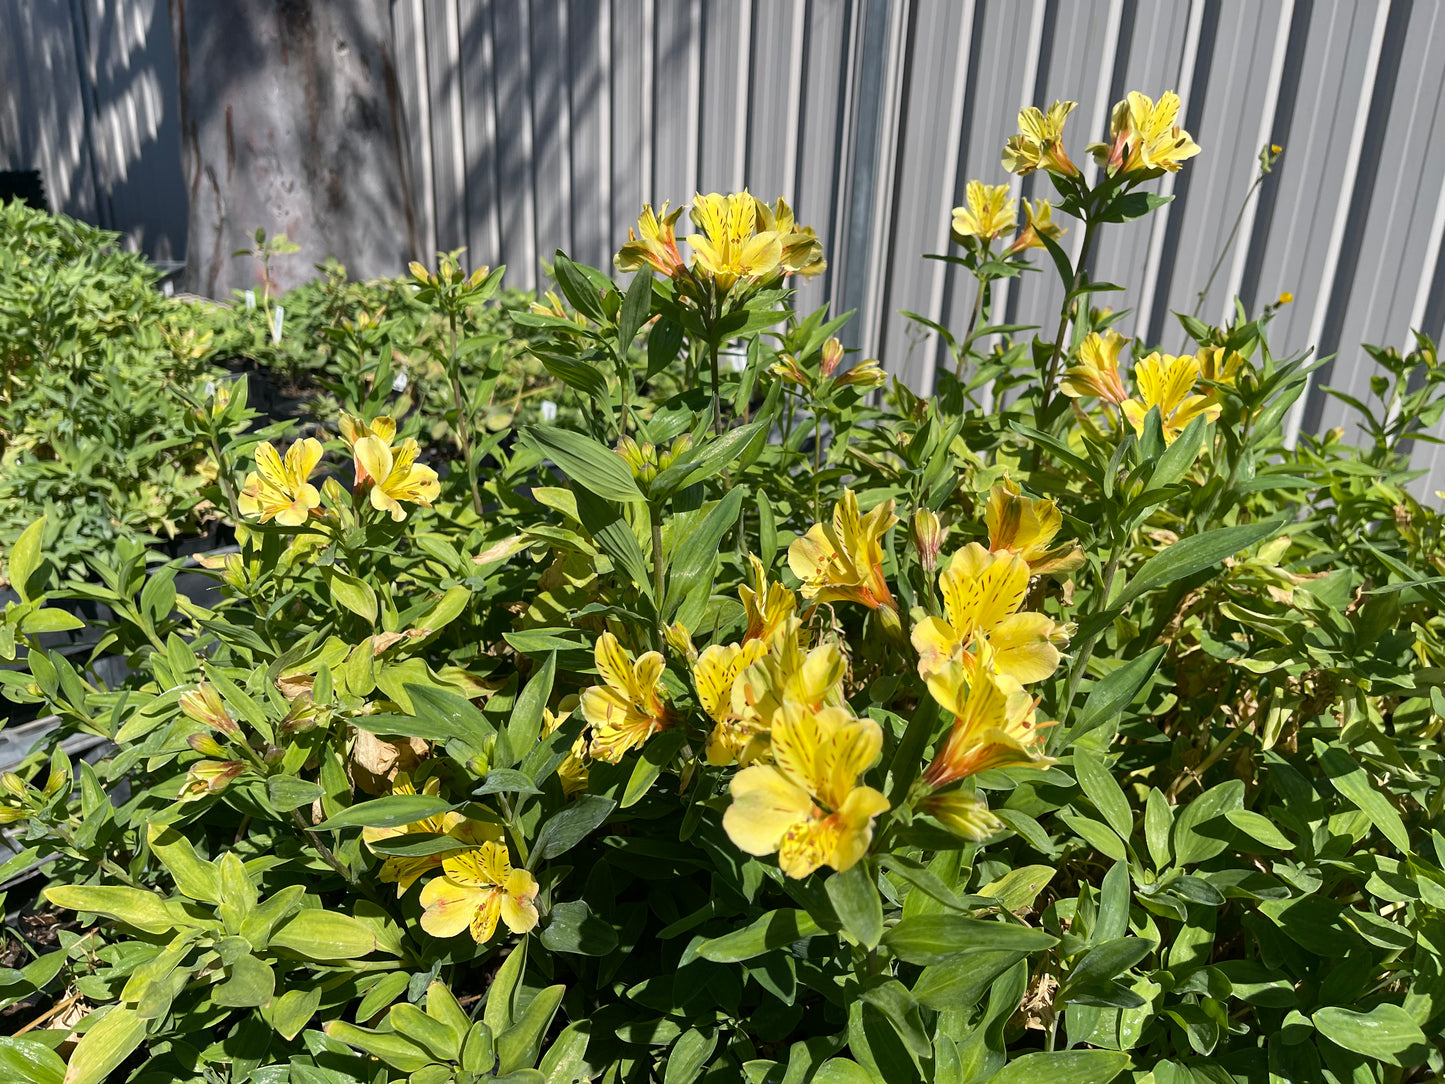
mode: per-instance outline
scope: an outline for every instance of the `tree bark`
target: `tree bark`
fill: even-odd
[[[189,197],[189,238],[185,284],[188,290],[214,297],[263,283],[258,262],[231,253],[250,246],[256,227],[286,236],[302,250],[272,260],[271,289],[284,289],[314,277],[313,265],[334,255],[356,279],[398,273],[423,251],[408,185],[402,106],[391,57],[389,8],[385,0],[170,0],[171,25],[177,53],[183,166]]]

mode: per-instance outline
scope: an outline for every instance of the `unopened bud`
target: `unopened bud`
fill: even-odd
[[[826,379],[831,377],[842,361],[844,356],[844,350],[840,341],[835,337],[830,337],[824,344],[821,351],[822,357],[820,367],[820,373]]]
[[[225,734],[234,736],[239,733],[239,727],[229,714],[219,694],[212,685],[202,683],[193,690],[181,696],[179,703],[182,712],[190,718]]]
[[[982,841],[1004,829],[1004,823],[989,810],[985,802],[975,794],[958,791],[933,794],[920,803],[920,808],[938,820],[946,829],[962,838],[978,842]]]
[[[46,799],[52,798],[63,789],[70,787],[70,772],[52,769],[48,776],[42,792]]]
[[[669,646],[680,656],[686,659],[690,664],[696,661],[698,654],[692,640],[690,632],[680,621],[664,627],[664,637]]]
[[[189,746],[195,751],[209,757],[223,757],[227,754],[225,748],[218,743],[216,739],[209,734],[197,733],[189,736],[187,740]]]
[[[887,378],[876,360],[867,360],[856,365],[836,378],[836,383],[841,386],[850,386],[866,389],[877,387],[885,383]]]
[[[23,779],[16,772],[6,771],[0,778],[0,786],[13,797],[23,799],[27,796],[28,788]]]
[[[910,527],[911,539],[922,566],[928,572],[932,572],[938,567],[938,558],[944,539],[945,531],[936,513],[927,508],[920,508],[913,515]]]

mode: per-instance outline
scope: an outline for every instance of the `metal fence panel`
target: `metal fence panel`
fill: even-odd
[[[949,251],[948,220],[970,179],[1009,184],[1015,197],[1049,197],[1047,179],[1005,176],[998,155],[1021,107],[1067,97],[1080,103],[1069,124],[1080,167],[1095,170],[1082,145],[1107,133],[1109,107],[1129,90],[1179,91],[1202,155],[1156,187],[1177,197],[1161,214],[1105,232],[1090,261],[1092,273],[1127,290],[1093,300],[1133,306],[1121,328],[1149,344],[1178,350],[1183,339],[1172,311],[1192,311],[1237,219],[1238,233],[1201,305],[1202,316],[1219,320],[1239,295],[1251,312],[1290,292],[1272,328],[1277,352],[1338,352],[1290,417],[1306,433],[1349,421],[1350,413],[1320,386],[1365,393],[1370,372],[1360,341],[1408,346],[1414,326],[1439,339],[1445,316],[1445,137],[1445,5],[1416,0],[829,0],[392,0],[393,54],[404,101],[410,187],[434,249],[469,246],[471,263],[509,263],[509,283],[534,287],[556,247],[605,266],[645,201],[686,201],[694,192],[748,187],[763,199],[784,195],[824,238],[829,272],[800,286],[799,307],[857,308],[847,341],[926,392],[949,353],[898,312],[910,308],[963,333],[975,298],[971,278],[923,255]],[[56,207],[118,229],[156,255],[179,255],[181,193],[173,52],[161,0],[0,0],[0,166],[41,168]],[[1061,293],[1050,273],[1007,282],[996,292],[994,318],[1053,330]],[[1445,453],[1426,443],[1416,449],[1421,494],[1445,485]],[[1284,146],[1277,168],[1240,212],[1262,145]],[[1063,241],[1074,254],[1083,240],[1077,227]]]

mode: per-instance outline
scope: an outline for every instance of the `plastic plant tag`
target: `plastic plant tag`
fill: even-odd
[[[256,306],[255,290],[247,289],[244,294],[245,303],[247,310],[254,310]]]
[[[393,391],[399,393],[404,391],[408,385],[408,375],[404,372],[398,372],[393,379],[391,385]]]
[[[549,423],[555,421],[558,412],[558,408],[555,402],[548,400],[542,400],[540,403],[540,412],[542,420]]]
[[[284,308],[279,305],[275,308],[272,330],[272,339],[273,343],[279,343],[281,337],[284,317]]]

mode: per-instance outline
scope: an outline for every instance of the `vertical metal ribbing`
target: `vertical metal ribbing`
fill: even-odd
[[[748,145],[748,127],[751,83],[753,0],[742,0],[737,6],[739,24],[738,29],[738,47],[736,61],[733,143],[733,171],[731,192],[741,192],[747,183]]]
[[[689,0],[688,62],[689,66],[687,123],[686,130],[686,156],[687,170],[685,175],[684,194],[688,199],[697,190],[700,172],[701,142],[700,120],[701,108],[703,28],[702,0]]]
[[[875,189],[871,207],[866,281],[863,288],[864,304],[861,342],[865,351],[876,352],[880,346],[884,322],[883,299],[888,293],[888,259],[893,223],[894,192],[902,112],[901,103],[906,65],[907,34],[912,23],[911,0],[899,0],[890,10],[883,94],[879,103],[875,159]]]
[[[604,222],[605,236],[601,247],[604,253],[611,252],[611,247],[618,237],[618,231],[613,203],[612,178],[613,161],[612,150],[612,136],[613,126],[612,103],[613,99],[611,52],[612,15],[613,11],[612,0],[599,0],[598,45],[598,66],[601,82],[598,105],[601,121],[598,151],[599,155],[599,181],[603,192]]]
[[[449,60],[454,74],[448,91],[451,134],[453,144],[452,165],[453,198],[459,203],[461,223],[461,238],[469,237],[468,209],[464,195],[466,187],[465,138],[462,111],[464,107],[460,76],[460,26],[457,0],[451,0],[445,7],[444,27]]]
[[[785,196],[796,208],[801,167],[800,158],[800,135],[803,105],[802,96],[803,74],[805,66],[805,48],[807,0],[793,0],[793,19],[791,28],[789,81],[784,148],[786,167]]]
[[[1107,130],[1113,104],[1110,91],[1119,52],[1124,0],[1110,0],[1104,36],[1106,55],[1101,57],[1095,95],[1095,107],[1086,131],[1091,139],[1101,139]],[[1088,185],[1093,186],[1097,180],[1099,167],[1091,154],[1084,159],[1082,168]],[[1079,234],[1070,250],[1076,262],[1082,242],[1082,231],[1074,231]]]
[[[658,202],[656,193],[658,182],[654,172],[654,157],[653,153],[655,108],[654,99],[656,35],[655,0],[643,0],[642,35],[646,46],[643,51],[643,64],[641,98],[643,115],[642,120],[641,158],[639,169],[644,181],[643,202]]]
[[[1040,56],[1042,51],[1048,0],[1034,0],[1027,41],[1023,55],[1026,59],[1019,97],[1019,111],[1033,104],[1038,91],[1040,70]],[[1014,280],[1010,278],[1002,278],[992,285],[992,311],[1002,313],[1007,311]],[[1009,175],[1010,198],[1016,200],[1021,196],[1024,177]]]
[[[482,62],[489,77],[486,82],[491,91],[486,102],[477,104],[482,112],[483,139],[488,149],[492,175],[490,180],[493,199],[488,201],[485,213],[485,234],[491,247],[484,257],[493,262],[501,262],[502,244],[498,195],[500,191],[497,112],[495,40],[492,5],[494,0],[487,0],[482,13],[484,24],[482,38]],[[472,254],[474,264],[483,254]]]
[[[944,177],[957,178],[962,154],[962,137],[976,7],[975,0],[964,0],[951,91],[946,136],[948,148]],[[940,261],[934,265],[927,307],[922,311],[941,321],[950,265]],[[945,348],[941,336],[935,336],[932,350],[924,354],[924,369],[914,387],[922,389],[934,388],[937,368]],[[951,227],[951,207],[946,206],[940,209],[933,251],[943,253],[947,251]],[[945,201],[951,203],[952,194],[951,190],[945,192]]]
[[[1135,337],[1139,339],[1147,338],[1157,291],[1171,205],[1166,204],[1158,209],[1152,217],[1151,231],[1140,301],[1135,314]],[[1181,100],[1186,101],[1190,99],[1198,57],[1206,0],[1191,0],[1189,21],[1182,50],[1177,92]],[[1165,172],[1159,189],[1162,195],[1172,195],[1177,174]]]
[[[416,71],[416,85],[419,101],[415,111],[418,121],[418,130],[412,146],[418,150],[418,182],[422,195],[423,235],[430,251],[417,254],[421,258],[428,261],[438,248],[437,221],[431,136],[431,114],[427,89],[429,85],[429,63],[424,26],[423,0],[404,0],[410,10],[413,48],[412,53]]]
[[[1294,0],[1280,0],[1276,36],[1259,128],[1254,146],[1262,148],[1271,142],[1276,110],[1282,84],[1294,13]],[[1244,209],[1237,236],[1236,249],[1225,291],[1220,323],[1225,324],[1234,316],[1234,299],[1240,292],[1251,253],[1250,241],[1259,204],[1258,192],[1255,198],[1251,198]]]
[[[1383,1],[1377,7],[1362,85],[1331,230],[1321,282],[1321,290],[1312,318],[1306,343],[1311,348],[1318,348],[1332,301],[1334,282],[1340,259],[1373,98],[1377,75],[1391,4]],[[1289,449],[1295,446],[1305,414],[1312,384],[1310,377],[1303,392],[1290,409],[1284,422],[1284,443]]]

